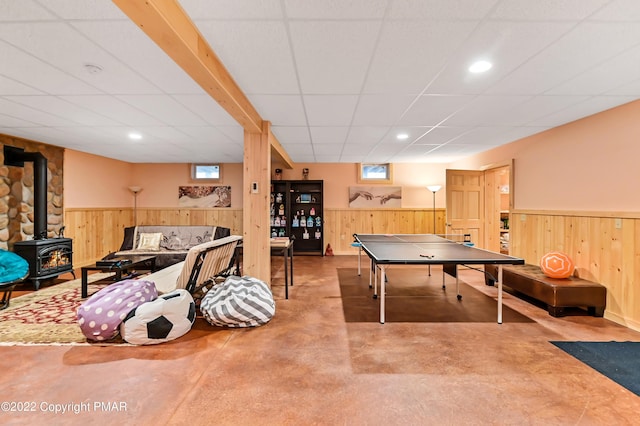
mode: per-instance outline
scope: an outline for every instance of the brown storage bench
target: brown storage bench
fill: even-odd
[[[539,266],[528,265],[503,265],[503,285],[532,298],[547,304],[549,314],[556,317],[565,315],[564,309],[571,307],[586,307],[590,315],[602,317],[606,306],[606,288],[600,284],[572,276],[566,279],[556,279],[550,278],[543,274]],[[497,265],[486,264],[485,269],[485,284],[494,286],[498,271]]]

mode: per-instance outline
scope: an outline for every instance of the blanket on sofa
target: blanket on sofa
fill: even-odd
[[[125,228],[124,239],[119,251],[111,255],[118,256],[145,255],[156,255],[156,269],[161,269],[184,260],[190,248],[194,246],[230,235],[230,229],[225,227],[217,226],[181,225],[142,225],[138,226]]]

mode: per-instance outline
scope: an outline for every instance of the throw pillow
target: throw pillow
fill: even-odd
[[[140,233],[139,241],[138,243],[137,250],[159,250],[162,237],[162,233]]]

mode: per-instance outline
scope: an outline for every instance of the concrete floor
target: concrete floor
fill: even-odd
[[[295,258],[295,286],[290,289],[290,300],[284,300],[283,273],[280,260],[273,262],[273,289],[277,304],[276,317],[263,328],[232,330],[213,328],[199,318],[191,332],[174,342],[148,347],[42,346],[0,347],[2,374],[0,424],[29,424],[242,425],[482,425],[486,424],[603,425],[640,424],[640,398],[550,344],[549,340],[640,341],[639,333],[604,319],[581,315],[553,318],[540,308],[506,293],[504,304],[535,320],[527,323],[345,323],[336,268],[357,266],[356,256],[300,257]],[[496,295],[496,288],[484,286],[482,274],[467,269],[460,274],[463,280],[484,293]],[[433,273],[438,283],[442,280],[437,270]]]

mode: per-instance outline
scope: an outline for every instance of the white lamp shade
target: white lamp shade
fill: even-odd
[[[142,190],[143,189],[139,186],[131,186],[128,188],[132,193],[136,194]]]
[[[439,191],[442,187],[441,185],[431,185],[426,187],[430,191],[435,193],[435,192]]]

